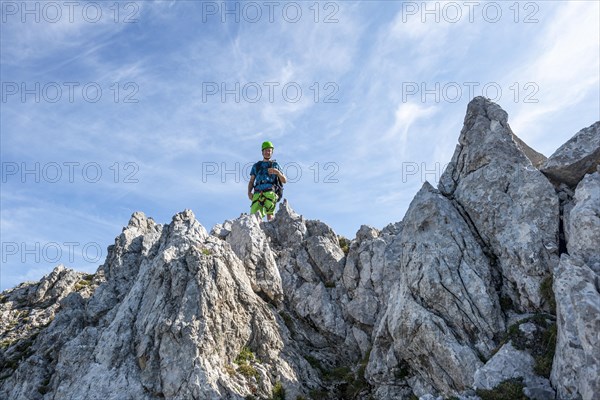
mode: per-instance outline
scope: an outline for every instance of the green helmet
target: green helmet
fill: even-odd
[[[274,149],[274,147],[272,143],[273,142],[267,141],[266,141],[262,143],[262,150],[264,150],[268,148],[270,148]]]

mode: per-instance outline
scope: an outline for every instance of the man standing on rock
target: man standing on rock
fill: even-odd
[[[271,160],[274,150],[273,144],[269,141],[262,142],[262,150],[263,160],[254,164],[250,173],[250,180],[248,186],[248,198],[252,201],[251,206],[251,215],[259,211],[261,218],[267,216],[268,221],[272,220],[276,204],[279,199],[277,192],[279,187],[286,183],[287,180],[279,165],[275,160]]]

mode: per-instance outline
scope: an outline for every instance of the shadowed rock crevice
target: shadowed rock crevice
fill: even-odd
[[[594,173],[600,164],[600,120],[590,126],[581,130],[552,154],[542,165],[540,169],[557,187],[562,183],[573,189],[574,189],[586,174]]]

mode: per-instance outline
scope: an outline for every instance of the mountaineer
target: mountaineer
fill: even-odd
[[[248,198],[252,201],[251,206],[251,215],[259,211],[261,218],[267,216],[268,221],[272,220],[276,204],[282,196],[283,186],[287,181],[279,165],[275,160],[271,160],[274,150],[273,144],[269,141],[262,142],[262,149],[263,160],[255,163],[252,168],[250,174],[250,180],[248,186]]]

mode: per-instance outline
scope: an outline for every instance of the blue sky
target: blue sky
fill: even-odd
[[[535,149],[548,156],[577,131],[600,119],[600,11],[598,1],[491,2],[303,1],[289,2],[153,1],[40,2],[2,1],[1,43],[1,251],[0,290],[27,280],[37,280],[59,263],[92,273],[104,260],[107,249],[134,211],[142,211],[160,223],[168,223],[174,214],[189,207],[206,228],[249,211],[246,193],[248,166],[259,159],[262,140],[275,142],[275,156],[291,179],[284,193],[293,208],[307,218],[323,220],[339,234],[352,238],[362,223],[379,228],[402,219],[410,201],[426,179],[435,184],[456,146],[467,104],[474,95],[486,95],[507,110],[513,131]]]

